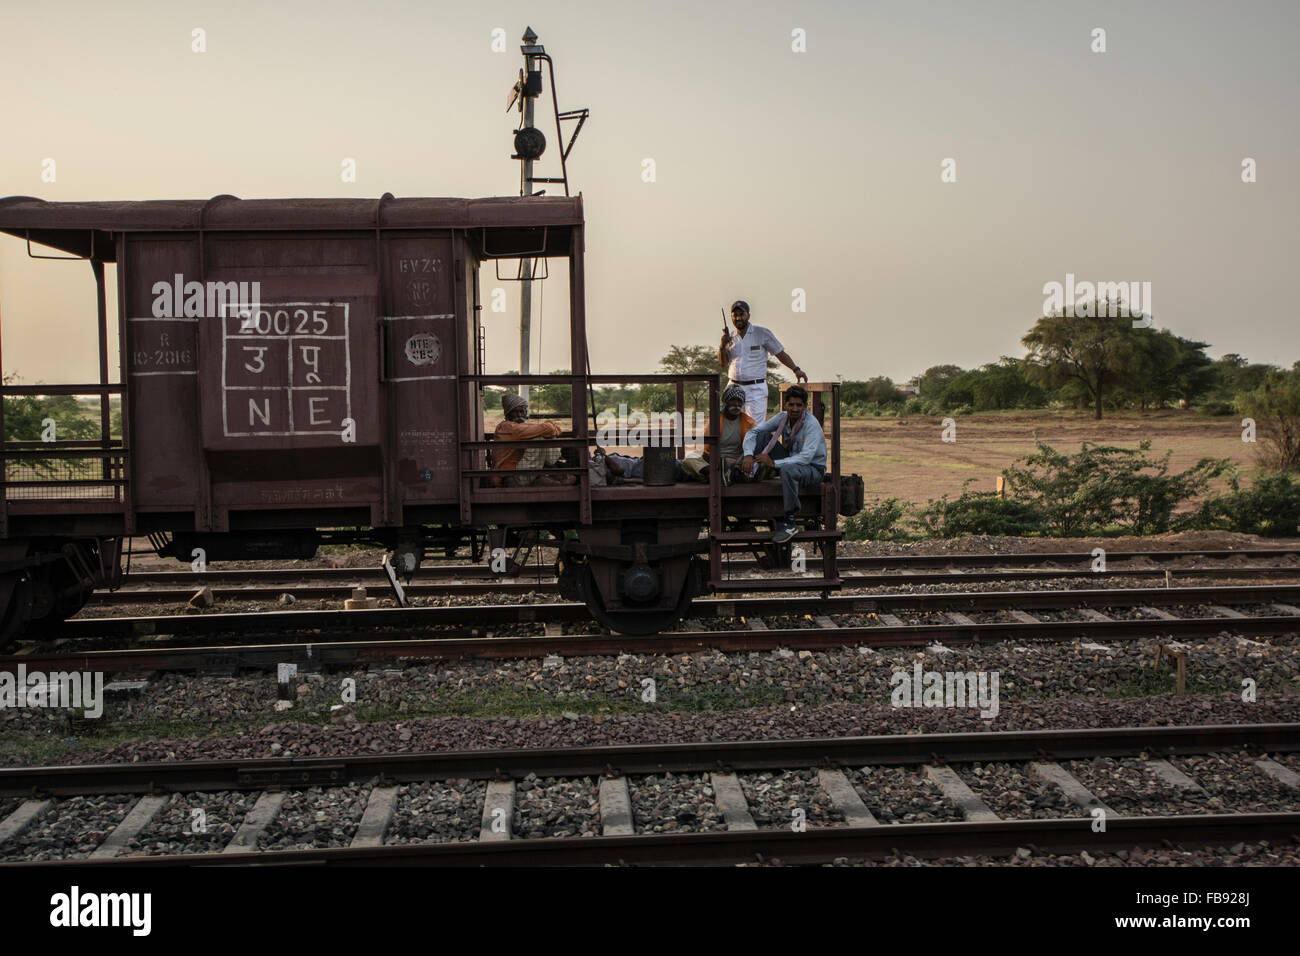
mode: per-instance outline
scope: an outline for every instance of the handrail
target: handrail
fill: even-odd
[[[28,441],[23,438],[5,438],[4,445],[6,451],[43,451],[49,449],[65,449],[87,451],[125,451],[121,438],[109,438],[107,446],[102,438],[71,438],[67,441]]]
[[[574,436],[566,438],[520,440],[482,441],[466,441],[461,443],[462,448],[471,450],[492,449],[564,447],[583,441]],[[594,444],[594,440],[586,439],[587,444]]]
[[[534,375],[512,374],[507,375],[485,374],[469,374],[458,376],[459,382],[495,385],[526,384],[572,384],[582,382],[598,384],[641,383],[652,384],[672,384],[678,382],[707,383],[717,379],[718,375],[702,373],[649,373],[644,374],[606,375],[560,374]]]
[[[92,459],[101,458],[105,459],[124,458],[125,450],[120,448],[116,449],[94,448],[96,449],[42,448],[23,448],[17,449],[5,444],[3,458],[15,461],[50,459]]]
[[[102,395],[123,394],[124,386],[120,384],[97,385],[0,385],[0,395],[7,396],[77,395]]]

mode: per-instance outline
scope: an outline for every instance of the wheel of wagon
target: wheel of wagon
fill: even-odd
[[[32,607],[32,589],[30,580],[26,572],[7,575],[4,581],[0,583],[0,593],[7,593],[8,600],[0,614],[0,649],[8,647],[23,633],[30,619]]]
[[[28,617],[28,630],[38,633],[44,628],[61,623],[76,613],[84,606],[93,590],[83,584],[66,561],[56,561],[32,570],[29,580],[31,595],[31,605]]]
[[[607,610],[597,584],[589,561],[580,571],[581,597],[595,620],[614,632],[637,636],[654,634],[674,626],[687,614],[692,597],[690,587],[683,585],[676,607],[666,609],[660,608]]]
[[[49,617],[50,621],[60,622],[77,613],[85,605],[93,590],[85,585],[67,561],[59,561],[52,566],[50,575],[55,597],[54,605]]]

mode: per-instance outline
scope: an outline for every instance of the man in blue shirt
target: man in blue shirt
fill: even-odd
[[[798,530],[795,519],[799,506],[800,490],[809,490],[821,484],[825,473],[826,457],[826,441],[820,424],[807,410],[807,391],[794,384],[786,390],[783,411],[764,423],[749,430],[745,436],[743,445],[744,457],[740,465],[741,475],[751,479],[757,474],[759,464],[775,469],[782,482],[785,516],[776,526],[772,539],[776,543],[784,543],[794,537]]]

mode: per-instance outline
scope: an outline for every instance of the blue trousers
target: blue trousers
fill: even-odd
[[[792,464],[779,467],[778,471],[782,484],[784,507],[787,515],[796,514],[800,506],[799,494],[801,489],[811,490],[822,483],[825,472],[824,467],[810,464]],[[772,450],[771,456],[774,461],[785,458],[784,448],[778,444]]]

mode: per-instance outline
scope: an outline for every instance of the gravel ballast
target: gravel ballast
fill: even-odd
[[[111,795],[79,796],[58,800],[50,811],[21,834],[3,844],[0,859],[33,861],[67,859],[80,859],[88,857],[118,825],[138,800],[136,795],[115,794]]]
[[[713,789],[708,775],[666,773],[661,775],[648,775],[628,778],[628,785],[636,833],[683,833],[725,830],[726,824],[715,803]]]
[[[938,788],[913,769],[897,767],[864,767],[852,770],[845,770],[845,774],[877,821],[883,824],[931,823],[962,820],[964,815]]]
[[[934,645],[931,649],[847,647],[825,650],[674,654],[419,663],[408,667],[298,674],[291,710],[280,714],[274,675],[258,673],[226,678],[172,673],[153,678],[142,693],[107,698],[102,719],[81,721],[77,733],[102,733],[176,722],[206,728],[236,719],[270,723],[298,715],[316,721],[343,719],[348,712],[383,719],[426,713],[479,714],[496,709],[534,712],[624,710],[733,710],[780,703],[804,706],[838,703],[866,706],[890,704],[898,675],[921,671],[998,673],[1000,710],[992,725],[999,730],[1016,705],[1047,699],[1172,691],[1175,671],[1168,660],[1155,669],[1158,638],[1132,641]],[[1253,680],[1259,701],[1300,700],[1300,642],[1294,635],[1253,638],[1224,634],[1213,638],[1182,642],[1188,647],[1187,686],[1194,694],[1241,694],[1244,680]],[[46,741],[68,737],[62,714],[37,708],[0,710],[0,732],[14,740],[23,732]],[[355,681],[356,702],[339,714],[346,680]],[[647,679],[655,682],[655,703],[642,700]],[[303,753],[294,740],[285,739],[285,757]]]
[[[600,835],[601,829],[597,784],[589,777],[571,778],[538,777],[534,774],[529,774],[516,783],[514,832],[519,838],[534,839]]]
[[[481,816],[487,788],[485,782],[461,778],[442,782],[416,782],[399,788],[392,821],[385,839],[386,844],[465,842],[477,840],[481,827]]]
[[[349,846],[354,835],[373,782],[366,784],[353,784],[342,787],[318,788],[292,792],[287,795],[278,814],[258,837],[257,845],[259,850],[283,850]]]
[[[740,775],[739,779],[751,816],[758,827],[765,829],[789,829],[794,827],[796,819],[795,811],[802,810],[802,824],[807,827],[846,826],[843,814],[835,808],[830,798],[820,786],[816,770],[801,770],[775,771]]]
[[[955,764],[954,769],[971,790],[995,813],[1003,819],[1045,819],[1087,815],[1087,810],[1076,806],[1059,788],[1040,779],[1028,764],[1018,763]]]
[[[219,852],[227,846],[260,795],[254,791],[221,791],[173,794],[145,828],[128,845],[128,854],[169,855],[180,853]]]

